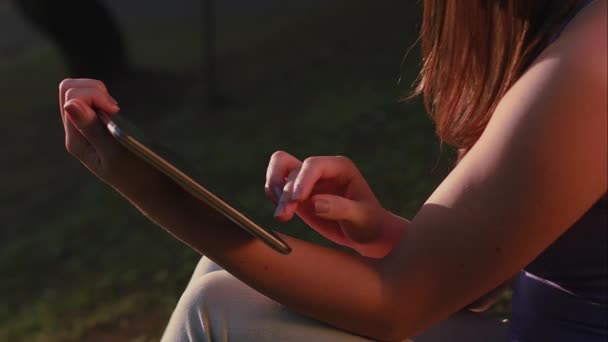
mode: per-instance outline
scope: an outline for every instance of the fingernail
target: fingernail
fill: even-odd
[[[329,202],[326,200],[319,199],[314,202],[314,205],[315,213],[319,214],[328,213],[330,208],[329,206]]]
[[[117,112],[121,109],[120,108],[118,104],[118,103],[112,96],[108,95],[108,97],[111,103],[112,109],[116,112]]]
[[[277,206],[273,215],[275,217],[276,217],[280,216],[283,212],[285,208],[285,202],[279,202],[278,206]]]
[[[292,201],[296,201],[300,199],[302,192],[302,186],[298,185],[299,186],[296,186],[292,194],[291,199]]]
[[[84,110],[81,105],[76,102],[70,102],[65,105],[64,106],[64,110],[66,110],[69,116],[77,116],[81,113],[78,112],[84,111]]]
[[[282,195],[282,191],[281,187],[277,186],[273,186],[272,189],[274,195],[277,201],[279,201]]]

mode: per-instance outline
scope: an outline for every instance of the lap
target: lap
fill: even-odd
[[[178,304],[167,329],[163,341],[271,341],[297,342],[301,341],[338,342],[368,342],[372,340],[346,332],[299,314],[268,298],[246,285],[236,278],[204,257]],[[411,340],[418,342],[453,341],[496,341],[505,340],[506,332],[506,324],[470,312],[461,312]]]

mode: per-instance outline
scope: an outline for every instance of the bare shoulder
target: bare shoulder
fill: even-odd
[[[564,36],[566,37],[570,35],[578,40],[588,38],[586,39],[594,40],[598,43],[603,43],[606,47],[605,40],[601,38],[606,36],[606,30],[608,11],[607,0],[594,0],[579,12],[572,20],[564,30]]]
[[[573,225],[608,189],[608,112],[606,70],[606,1],[598,1],[581,13],[558,41],[546,49],[515,83],[501,100],[481,136],[463,159],[437,188],[412,220],[405,237],[386,260],[388,270],[398,274],[398,289],[408,289],[403,296],[403,307],[413,306],[412,297],[417,298],[429,311],[417,311],[416,316],[429,322],[440,313],[447,315],[487,292],[525,267]],[[404,308],[400,317],[408,317]]]
[[[607,76],[608,40],[608,1],[604,0],[596,0],[583,9],[567,26],[559,39],[551,47],[547,49],[546,54],[558,53],[566,58],[570,59],[572,63],[576,63],[582,72],[587,72],[592,73],[601,80],[605,81]]]

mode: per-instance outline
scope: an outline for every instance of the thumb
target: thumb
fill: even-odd
[[[340,225],[345,235],[354,242],[361,243],[367,243],[378,238],[380,233],[379,226],[373,222],[376,216],[377,211],[376,207],[365,202],[355,201],[339,196],[323,194],[321,195],[315,195],[312,199],[316,216],[327,220],[336,221],[341,221]]]
[[[368,224],[369,220],[370,209],[368,205],[363,202],[354,201],[344,197],[326,194],[314,195],[312,199],[314,206],[314,211],[317,216],[324,219],[335,221],[346,221],[355,226],[364,226]]]
[[[329,195],[316,195],[311,198],[314,205],[315,214],[319,217],[333,221],[347,221],[353,224],[362,225],[360,224],[365,224],[366,219],[362,204],[341,196]]]
[[[114,146],[114,142],[111,137],[105,129],[93,109],[85,105],[80,100],[72,99],[65,104],[64,106],[69,118],[74,125],[91,144],[100,152],[109,152]]]

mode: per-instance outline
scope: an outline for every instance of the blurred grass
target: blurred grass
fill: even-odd
[[[271,219],[273,206],[264,199],[263,182],[267,160],[272,152],[281,148],[298,156],[342,154],[353,158],[385,206],[410,219],[449,169],[455,153],[444,145],[442,153],[432,125],[418,100],[399,105],[397,101],[416,76],[418,56],[414,52],[403,67],[403,83],[397,85],[403,53],[415,39],[416,8],[393,1],[371,8],[355,0],[346,8],[329,8],[314,12],[271,13],[229,17],[219,22],[220,62],[220,88],[231,103],[220,111],[204,108],[201,97],[203,86],[200,74],[200,24],[194,21],[127,27],[128,41],[135,61],[141,67],[194,79],[175,93],[158,83],[159,90],[172,94],[167,106],[155,106],[155,98],[133,91],[117,99],[129,103],[135,119],[146,131],[196,165],[203,183],[259,223],[319,244],[326,242],[298,221],[279,226]],[[65,71],[52,47],[44,45],[0,61],[0,72],[5,81],[0,84],[4,114],[8,142],[0,146],[6,164],[0,171],[4,182],[0,196],[2,225],[0,244],[0,272],[4,278],[0,285],[0,341],[156,340],[200,256],[145,220],[132,206],[99,182],[65,152],[56,101],[56,88]],[[497,313],[504,316],[506,307]]]

